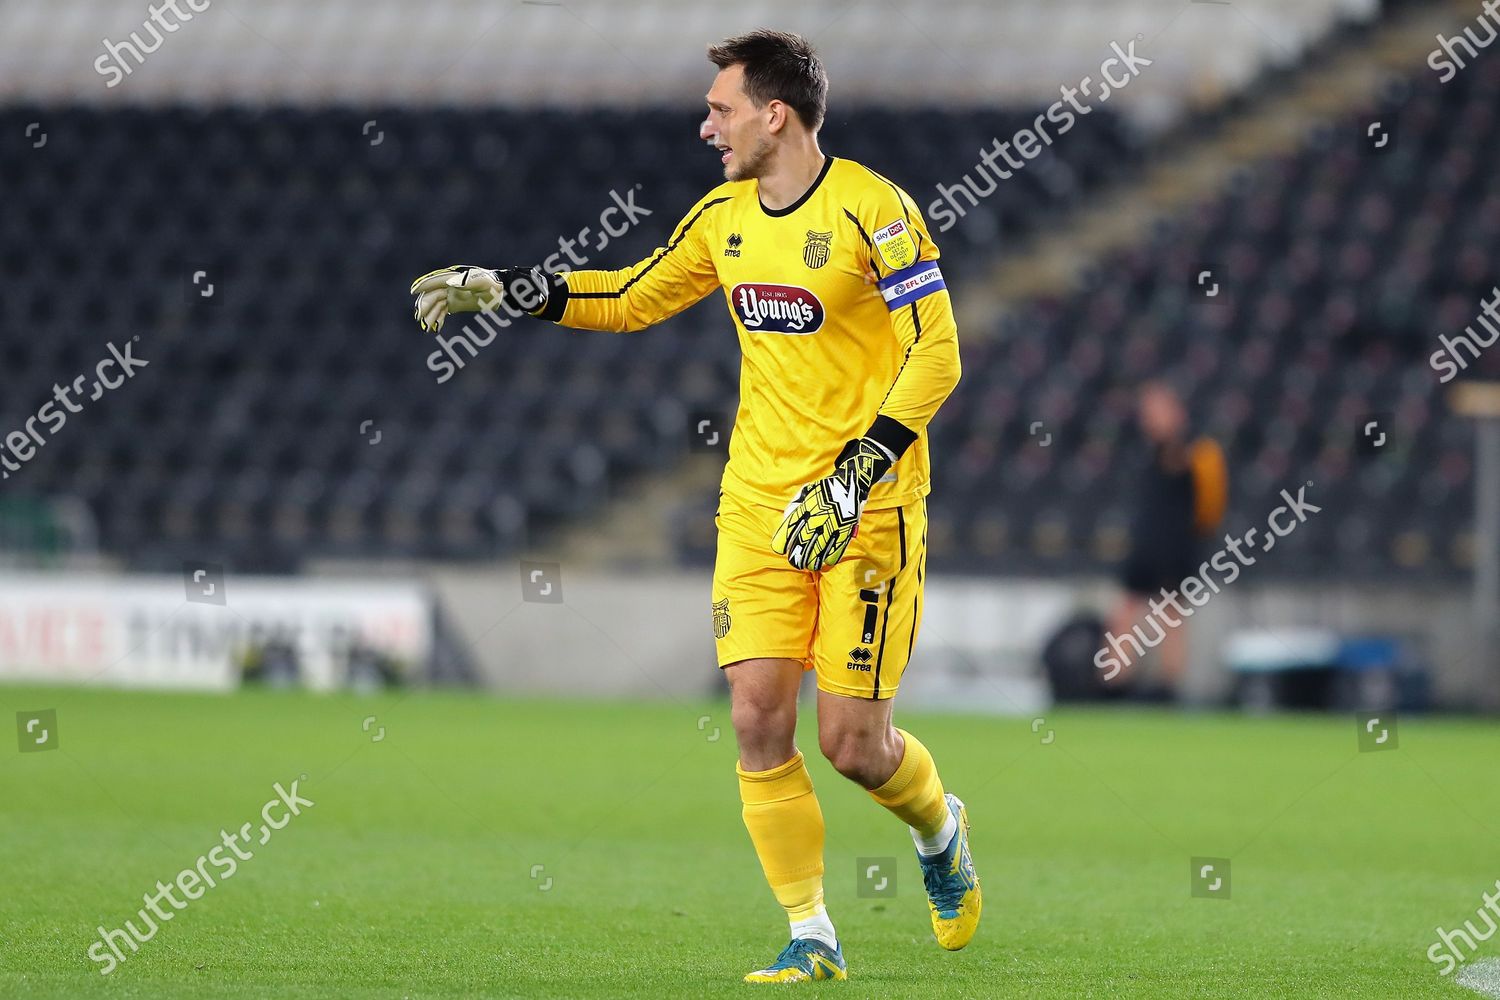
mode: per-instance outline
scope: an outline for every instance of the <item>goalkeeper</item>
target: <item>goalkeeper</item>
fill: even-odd
[[[824,821],[794,733],[801,674],[816,670],[819,747],[832,765],[910,828],[923,874],[933,931],[940,946],[955,951],[970,942],[980,918],[980,887],[971,862],[965,805],[944,789],[931,754],[914,735],[892,726],[892,704],[922,618],[929,464],[926,425],[960,377],[956,329],[934,242],[912,200],[893,183],[858,163],[824,155],[816,138],[825,110],[828,77],[808,42],[792,34],[759,30],[709,47],[717,69],[700,134],[720,155],[727,180],[692,207],[662,248],[630,268],[548,275],[537,269],[458,266],[429,273],[412,284],[422,328],[436,333],[449,313],[506,307],[573,328],[625,333],[661,322],[722,288],[742,350],[740,403],[722,484],[711,610],[719,663],[730,685],[744,821],[773,893],[788,915],[791,941],[770,965],[745,977],[756,983],[845,978],[846,960],[823,898]]]

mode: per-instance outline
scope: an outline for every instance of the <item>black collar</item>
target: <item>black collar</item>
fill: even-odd
[[[835,158],[825,155],[825,161],[821,170],[814,181],[804,193],[794,202],[784,208],[774,210],[766,207],[757,195],[757,200],[763,212],[769,217],[785,217],[800,208],[816,191],[828,173]]]

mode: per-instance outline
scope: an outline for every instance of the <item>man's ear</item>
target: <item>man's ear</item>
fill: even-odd
[[[767,121],[768,131],[773,135],[777,134],[786,126],[790,109],[783,101],[772,99],[767,105],[766,111],[768,116]]]

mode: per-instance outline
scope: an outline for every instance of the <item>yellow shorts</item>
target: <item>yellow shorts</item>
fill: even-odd
[[[771,538],[783,515],[783,510],[723,495],[716,519],[718,543],[712,594],[714,627],[719,667],[752,658],[787,658],[801,660],[805,669],[816,669],[818,689],[847,697],[886,699],[894,696],[914,645],[922,614],[926,523],[925,498],[900,507],[866,511],[844,558],[818,573],[797,570],[771,548]]]

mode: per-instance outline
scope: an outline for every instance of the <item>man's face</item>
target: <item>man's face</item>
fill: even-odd
[[[766,109],[757,109],[743,90],[743,68],[737,64],[719,71],[706,98],[709,109],[708,117],[700,126],[700,137],[720,152],[726,180],[735,181],[761,176],[769,159],[773,141],[768,129]]]
[[[1140,424],[1147,435],[1154,441],[1165,442],[1176,440],[1183,434],[1186,423],[1186,412],[1180,399],[1173,391],[1160,384],[1152,384],[1143,389],[1140,396],[1138,412]]]

